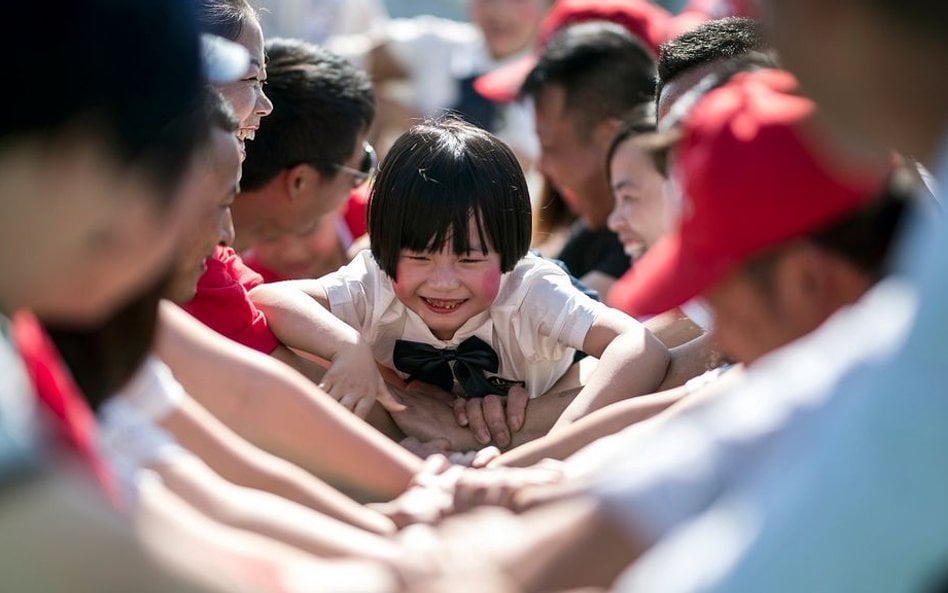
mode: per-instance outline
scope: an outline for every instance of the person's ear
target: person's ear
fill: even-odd
[[[286,170],[285,188],[287,196],[291,201],[295,201],[309,194],[313,189],[321,181],[321,174],[310,165],[304,163],[296,165]]]
[[[598,145],[608,148],[623,125],[623,121],[619,118],[611,117],[607,117],[597,124],[594,131]]]
[[[830,263],[824,252],[808,241],[799,241],[786,250],[777,265],[776,276],[777,295],[786,314],[791,315],[806,333],[819,326],[836,307],[836,300],[832,294],[833,284]]]

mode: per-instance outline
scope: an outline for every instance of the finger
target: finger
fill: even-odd
[[[500,397],[493,395],[488,395],[482,399],[482,407],[485,421],[491,434],[493,442],[501,447],[507,447],[510,443],[510,429],[507,424],[507,420],[504,408],[503,402]]]
[[[471,399],[465,401],[467,418],[469,422],[469,426],[476,440],[483,445],[488,445],[491,441],[491,436],[484,418],[481,401],[480,399]]]
[[[351,393],[347,393],[337,400],[341,404],[349,410],[354,411],[355,407],[359,400],[359,397]]]
[[[471,467],[476,468],[484,468],[493,460],[500,456],[501,452],[496,446],[488,446],[477,451],[471,463]]]
[[[522,387],[518,385],[512,387],[508,393],[506,405],[507,422],[511,430],[515,432],[521,430],[525,422],[526,410],[529,399],[529,393]]]
[[[390,412],[401,412],[406,410],[407,406],[393,396],[389,390],[383,386],[378,392],[377,402],[384,408]]]
[[[456,398],[453,403],[454,414],[458,425],[464,427],[470,425],[466,411],[466,400],[460,398]]]
[[[371,397],[361,397],[354,405],[353,411],[360,419],[365,419],[374,405],[376,400]]]

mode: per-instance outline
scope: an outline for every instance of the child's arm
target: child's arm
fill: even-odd
[[[653,392],[663,380],[669,364],[669,354],[664,345],[638,322],[620,311],[606,307],[598,316],[584,338],[583,351],[599,359],[597,366],[584,387],[553,427],[551,432],[561,428],[597,409],[614,402],[634,396]]]
[[[300,280],[260,285],[249,292],[250,298],[264,314],[272,331],[287,346],[314,354],[332,362],[320,386],[338,401],[364,419],[376,400],[389,411],[401,411],[405,407],[391,395],[378,371],[370,348],[358,331],[333,315],[328,309],[328,300],[325,290],[318,280]]]

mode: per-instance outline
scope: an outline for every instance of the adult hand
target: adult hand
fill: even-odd
[[[516,385],[510,388],[507,396],[488,395],[483,398],[459,399],[454,402],[455,418],[460,426],[468,426],[479,443],[485,446],[493,442],[500,447],[508,447],[512,441],[512,433],[519,431],[525,425],[526,409],[529,399],[527,391],[522,386]]]

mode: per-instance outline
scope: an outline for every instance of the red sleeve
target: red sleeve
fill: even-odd
[[[25,312],[19,312],[14,316],[11,326],[12,337],[23,361],[24,367],[33,385],[38,400],[52,422],[57,435],[68,448],[76,452],[92,471],[114,504],[120,507],[120,499],[114,478],[96,449],[97,425],[92,411],[81,393],[70,372],[51,339],[34,316]]]
[[[254,249],[252,249],[240,255],[244,264],[262,277],[264,283],[268,283],[277,282],[290,279],[283,276],[272,270],[258,260]]]
[[[263,278],[244,264],[238,255],[230,248],[218,247],[214,255],[206,260],[207,270],[198,282],[196,294],[192,300],[181,306],[188,312],[203,323],[226,337],[266,354],[272,353],[280,343],[268,326],[263,313],[256,308],[248,296],[248,290],[262,283]]]
[[[368,201],[370,190],[367,182],[351,190],[348,200],[344,205],[343,214],[344,219],[353,239],[357,239],[367,233],[367,215]]]

